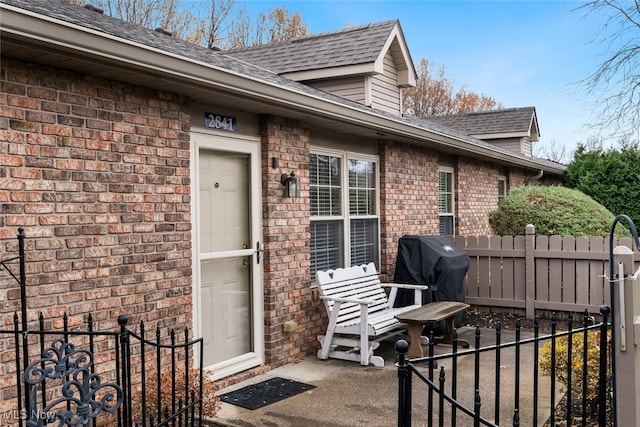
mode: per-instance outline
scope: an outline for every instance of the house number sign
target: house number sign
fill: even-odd
[[[213,113],[205,112],[205,128],[235,132],[237,129],[237,121],[236,117],[226,116]]]

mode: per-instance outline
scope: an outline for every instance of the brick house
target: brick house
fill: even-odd
[[[487,215],[510,188],[540,181],[561,182],[565,166],[533,157],[530,148],[540,134],[534,108],[494,111],[490,122],[501,125],[490,129],[467,127],[470,117],[454,117],[448,122],[419,120],[402,115],[401,88],[415,84],[415,70],[398,21],[391,21],[340,30],[255,49],[224,52],[202,48],[160,32],[123,22],[90,9],[50,0],[1,0],[0,149],[0,254],[15,253],[17,228],[24,227],[27,238],[28,308],[31,321],[41,312],[57,326],[66,311],[71,325],[79,325],[91,312],[99,329],[114,329],[120,313],[164,329],[187,326],[206,339],[204,362],[226,384],[313,354],[318,347],[316,336],[324,331],[327,320],[311,279],[315,270],[373,261],[391,279],[399,237],[407,234],[491,234]],[[0,274],[0,317],[6,326],[19,308],[19,288]],[[289,320],[298,325],[293,332],[285,332],[283,325]],[[285,196],[286,180],[296,186]],[[478,123],[489,123],[480,113]]]

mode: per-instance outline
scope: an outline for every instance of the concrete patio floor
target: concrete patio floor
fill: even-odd
[[[386,427],[397,425],[398,383],[394,342],[386,342],[376,351],[385,358],[385,368],[363,367],[357,363],[332,359],[320,360],[313,355],[295,364],[283,366],[218,392],[222,394],[269,378],[280,377],[315,385],[314,389],[255,410],[249,410],[223,402],[214,425],[233,427],[265,426],[284,427],[318,426],[331,427],[355,426]],[[512,425],[514,411],[515,349],[502,349],[500,369],[500,425]],[[533,346],[527,345],[521,348],[520,389],[520,426],[533,427]],[[480,357],[480,393],[482,401],[481,412],[487,419],[493,419],[495,400],[495,352],[487,352]],[[457,398],[473,410],[474,355],[466,355],[458,359]],[[426,406],[427,394],[425,385],[414,379],[412,425],[426,425],[428,413]],[[538,411],[538,426],[543,426],[550,414],[550,377],[539,376]],[[481,329],[481,347],[495,344],[495,331],[491,329]],[[474,344],[475,328],[461,326],[458,330],[459,337]],[[473,426],[473,420],[457,411],[456,426]],[[514,331],[502,330],[502,343],[510,342],[515,339]],[[451,360],[445,360],[438,363],[445,368],[448,382],[451,378]],[[452,347],[438,344],[435,348],[436,354],[449,353]],[[444,425],[451,425],[451,411],[446,404]],[[524,339],[533,335],[523,331],[520,337]],[[560,400],[561,394],[559,386],[556,392],[556,400]],[[421,370],[426,376],[428,370],[425,365]]]

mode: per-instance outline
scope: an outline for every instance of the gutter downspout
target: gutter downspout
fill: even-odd
[[[528,186],[531,180],[536,179],[534,180],[538,180],[543,177],[544,171],[545,170],[540,169],[538,173],[536,175],[528,177],[525,181],[525,185],[527,185]]]

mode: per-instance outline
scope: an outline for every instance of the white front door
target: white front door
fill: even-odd
[[[214,377],[220,378],[263,363],[263,333],[262,280],[260,258],[260,217],[259,140],[231,138],[193,133],[191,139],[195,142],[194,177],[195,218],[194,243],[194,308],[196,330],[204,339],[203,364],[214,371]]]

